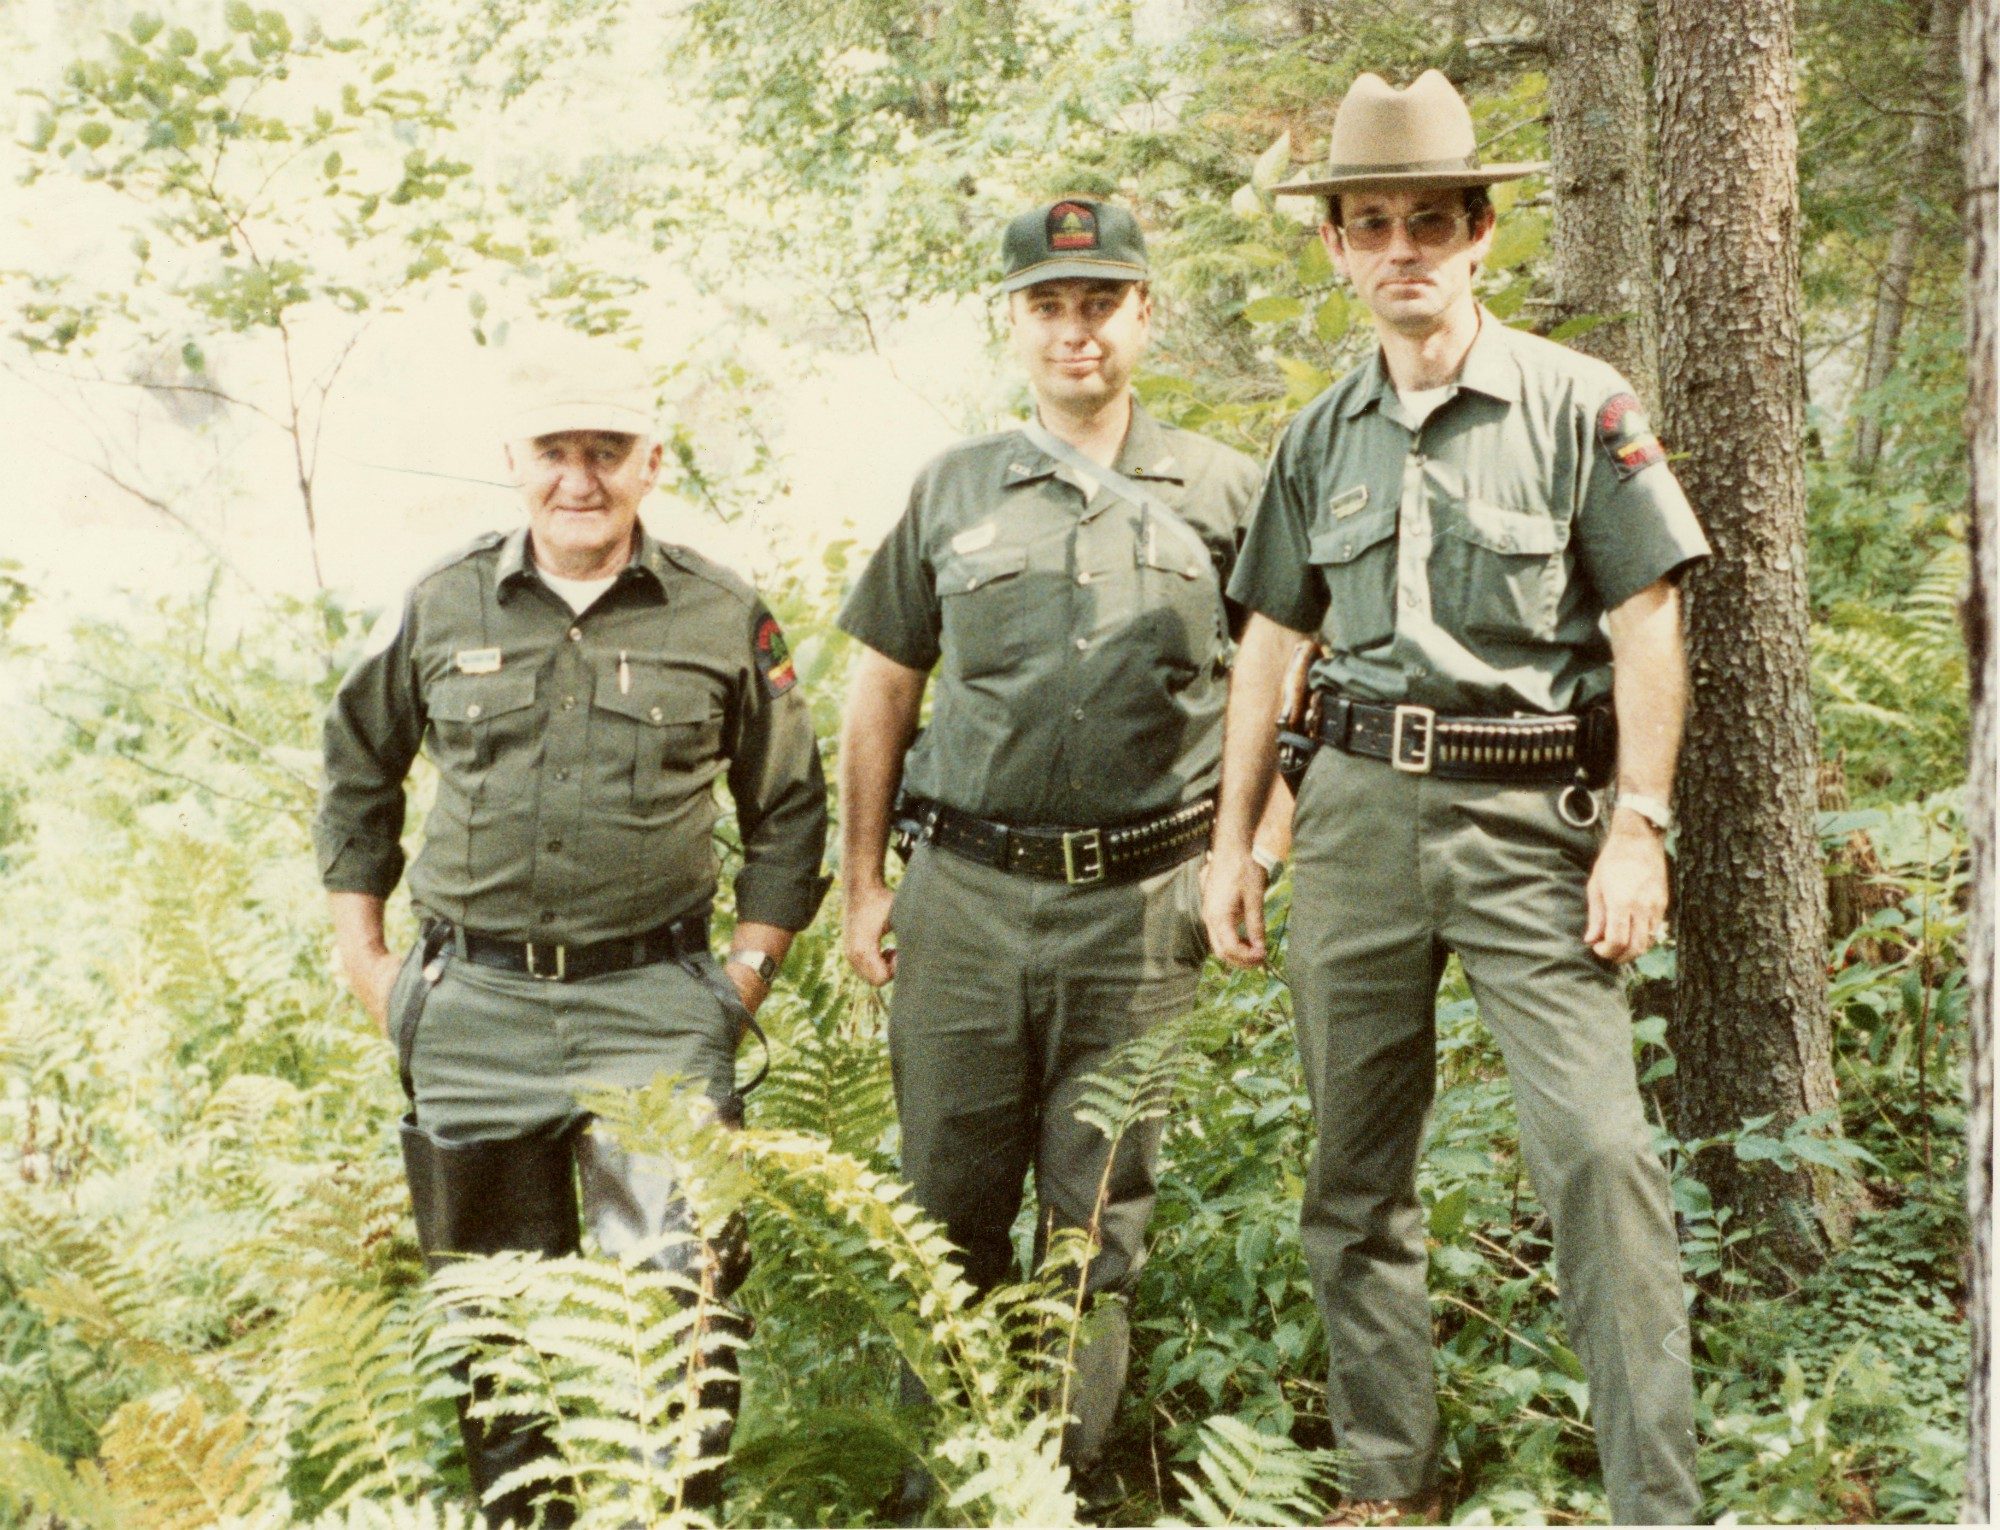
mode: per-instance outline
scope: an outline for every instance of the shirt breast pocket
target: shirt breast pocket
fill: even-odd
[[[1197,671],[1221,652],[1225,620],[1219,576],[1206,546],[1192,530],[1149,516],[1137,552],[1143,620],[1160,624],[1160,655],[1174,668]]]
[[[487,675],[449,674],[427,686],[424,695],[434,754],[441,771],[466,770],[484,771],[504,762],[511,748],[533,744],[536,734],[531,710],[536,698],[536,674],[531,670],[503,670]]]
[[[938,564],[936,576],[944,659],[963,676],[975,676],[1007,669],[1019,663],[1031,640],[1026,547],[996,546],[969,553],[956,553]]]
[[[1511,509],[1470,498],[1447,517],[1441,517],[1438,553],[1443,563],[1433,584],[1439,615],[1447,620],[1455,607],[1457,623],[1468,633],[1521,642],[1553,640],[1563,583],[1562,566],[1570,525],[1538,511]]]
[[[622,671],[616,664],[607,664],[593,681],[594,728],[591,751],[614,803],[628,802],[640,812],[659,808],[674,797],[676,784],[685,791],[689,775],[711,776],[721,753],[722,711],[711,686],[700,676],[630,662]]]
[[[1356,653],[1376,648],[1393,637],[1397,517],[1393,504],[1318,528],[1309,537],[1308,559],[1323,580],[1329,600],[1321,631],[1331,647],[1339,652]]]

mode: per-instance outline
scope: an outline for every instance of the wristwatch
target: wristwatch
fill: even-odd
[[[753,972],[761,983],[768,987],[772,984],[779,969],[779,962],[768,953],[750,948],[742,948],[729,951],[725,962],[743,966]]]
[[[1647,795],[1620,791],[1616,794],[1615,806],[1630,809],[1662,834],[1672,831],[1674,816],[1670,805],[1661,799]]]
[[[1266,872],[1267,884],[1275,883],[1279,879],[1285,864],[1284,858],[1260,846],[1253,845],[1249,858]]]

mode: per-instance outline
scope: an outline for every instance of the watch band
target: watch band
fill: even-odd
[[[779,969],[779,962],[768,953],[750,948],[730,949],[725,962],[744,966],[753,972],[767,987],[772,984]]]
[[[1662,833],[1669,832],[1673,828],[1674,818],[1670,804],[1660,799],[1649,795],[1619,791],[1616,796],[1615,806],[1633,811]]]
[[[1279,879],[1285,864],[1284,857],[1273,853],[1260,846],[1253,845],[1250,854],[1250,859],[1265,871],[1268,883],[1274,883]]]

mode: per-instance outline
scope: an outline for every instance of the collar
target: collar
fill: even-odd
[[[498,597],[504,601],[512,590],[526,584],[537,584],[542,581],[529,553],[529,525],[524,523],[508,534],[501,546],[495,568],[495,580]],[[630,583],[636,576],[647,575],[664,591],[670,564],[660,544],[640,523],[637,544],[625,568],[620,573],[620,581]]]
[[[1505,403],[1518,403],[1522,397],[1521,371],[1513,349],[1511,331],[1484,305],[1479,306],[1480,327],[1453,381],[1459,389],[1467,389]],[[1343,406],[1342,416],[1350,419],[1394,396],[1394,387],[1379,343],[1368,363],[1366,375]]]
[[[1161,480],[1183,485],[1186,470],[1173,453],[1170,430],[1154,419],[1134,396],[1131,421],[1112,470],[1136,480]],[[1005,487],[1011,488],[1057,476],[1067,477],[1068,470],[1021,435],[1015,437],[1015,453],[1009,459],[1005,474]]]

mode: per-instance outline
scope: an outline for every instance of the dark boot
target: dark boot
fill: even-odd
[[[664,1233],[693,1231],[674,1165],[659,1155],[633,1155],[599,1129],[585,1130],[576,1141],[584,1221],[605,1255],[618,1259],[649,1243],[654,1245],[642,1264],[647,1268],[678,1273],[704,1287],[714,1304],[708,1331],[747,1340],[749,1320],[726,1304],[749,1272],[749,1248],[738,1218],[713,1242],[675,1241],[659,1246]],[[701,1366],[725,1373],[701,1386],[698,1406],[721,1411],[723,1417],[703,1430],[699,1445],[704,1456],[718,1459],[726,1456],[741,1400],[736,1343],[699,1347]],[[713,1511],[721,1506],[723,1469],[719,1464],[687,1478],[683,1499],[689,1507]]]
[[[483,1255],[518,1249],[557,1258],[579,1251],[578,1212],[571,1145],[567,1133],[464,1143],[442,1142],[417,1125],[412,1114],[401,1122],[402,1152],[421,1246],[433,1271],[454,1254]],[[506,1473],[553,1453],[544,1429],[510,1420],[483,1420],[470,1415],[470,1397],[460,1395],[458,1412],[469,1471],[489,1527],[541,1525],[556,1530],[573,1523],[573,1510],[566,1504],[550,1503],[537,1519],[535,1504],[546,1487],[520,1487],[489,1503],[485,1492]]]

